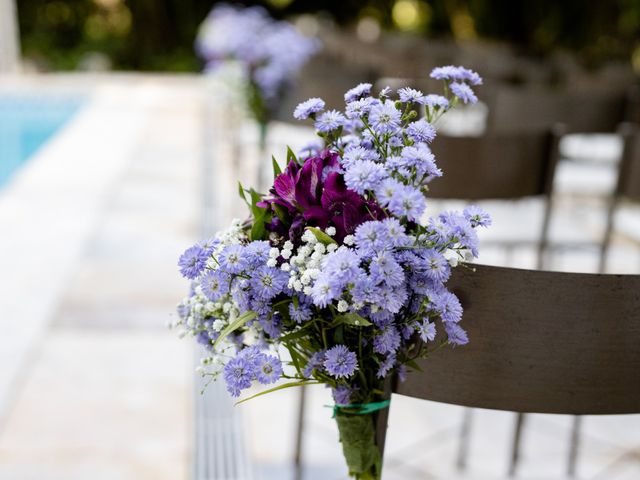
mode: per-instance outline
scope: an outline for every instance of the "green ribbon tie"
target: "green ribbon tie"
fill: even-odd
[[[364,415],[372,413],[389,407],[390,403],[389,399],[381,401],[369,403],[359,404],[336,404],[332,406],[326,406],[333,409],[333,414],[332,418],[335,418],[338,412],[343,411],[348,411],[347,413],[354,415]]]

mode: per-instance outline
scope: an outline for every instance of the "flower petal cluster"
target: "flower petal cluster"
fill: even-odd
[[[394,94],[388,87],[374,97],[371,84],[362,83],[345,93],[345,111],[327,110],[321,98],[311,98],[296,107],[294,118],[313,120],[321,145],[307,146],[299,158],[289,150],[284,170],[275,165],[275,181],[266,196],[240,186],[240,194],[249,205],[252,218],[186,250],[178,262],[181,273],[192,282],[191,294],[179,304],[176,326],[182,334],[192,336],[208,351],[201,368],[205,375],[223,376],[230,394],[236,396],[255,383],[267,385],[281,378],[301,382],[316,381],[331,387],[336,404],[374,402],[385,378],[393,374],[404,379],[414,360],[429,353],[438,344],[463,345],[470,341],[463,327],[463,305],[446,285],[457,262],[478,256],[479,243],[477,229],[490,226],[492,218],[478,206],[467,206],[462,212],[448,211],[427,218],[428,185],[447,173],[441,170],[429,145],[437,140],[436,121],[456,104],[476,102],[472,87],[483,82],[475,72],[461,67],[445,66],[433,70],[432,77],[445,81],[444,95],[426,94],[408,86]],[[275,352],[288,351],[283,361]]]

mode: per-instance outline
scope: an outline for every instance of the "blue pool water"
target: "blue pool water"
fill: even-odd
[[[72,117],[80,105],[79,99],[21,96],[0,96],[0,187],[9,179],[13,172],[27,161],[46,141],[50,139],[67,120]]]

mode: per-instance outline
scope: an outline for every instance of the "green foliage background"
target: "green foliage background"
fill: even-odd
[[[45,69],[75,69],[89,52],[98,52],[107,56],[115,69],[167,71],[196,71],[201,68],[193,53],[193,41],[199,24],[216,1],[207,0],[17,0],[23,54]],[[590,2],[582,0],[412,0],[427,14],[423,23],[413,33],[431,38],[461,38],[460,20],[465,20],[467,28],[465,35],[475,38],[508,42],[518,47],[523,54],[540,56],[559,48],[571,50],[586,63],[594,64],[609,59],[629,59],[640,44],[640,0],[614,0]],[[394,29],[393,10],[397,0],[272,0],[243,2],[265,5],[276,18],[305,13],[320,13],[331,17],[340,25],[352,25],[364,16],[376,18],[385,29]]]

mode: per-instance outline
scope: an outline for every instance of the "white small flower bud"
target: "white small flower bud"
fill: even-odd
[[[303,293],[306,295],[311,295],[312,288],[310,286],[306,286],[305,288],[304,286]]]
[[[338,246],[337,244],[333,244],[333,243],[327,246],[327,251],[330,253],[335,252],[333,251],[337,250]]]
[[[352,235],[348,235],[344,238],[343,243],[346,245],[350,246],[354,244],[355,242],[355,237]]]
[[[339,312],[346,312],[348,309],[348,305],[346,301],[342,300],[341,299],[338,303],[337,308]]]
[[[288,263],[283,263],[280,268],[281,268],[281,270],[286,272],[290,271],[291,267],[290,266]]]
[[[287,240],[284,244],[283,248],[285,249],[283,250],[293,250],[293,243],[291,241]]]
[[[277,263],[277,260],[274,258],[270,258],[266,263],[268,267],[276,267]]]
[[[275,248],[271,248],[269,252],[269,257],[272,259],[277,259],[280,254],[279,250],[278,249],[274,247]]]
[[[301,281],[300,280],[296,280],[294,283],[294,289],[297,291],[302,291],[303,289],[303,285]],[[305,291],[308,287],[304,287]]]
[[[326,247],[321,243],[317,243],[314,248],[314,252],[321,253],[325,253],[326,249]]]
[[[331,226],[330,226],[325,229],[325,233],[330,236],[334,236],[336,234],[336,230],[335,227]]]
[[[223,329],[225,325],[223,321],[219,319],[217,319],[213,322],[212,327],[212,329],[217,332],[219,332]]]
[[[291,256],[293,251],[286,249],[282,251],[281,256],[285,259],[289,259]]]

